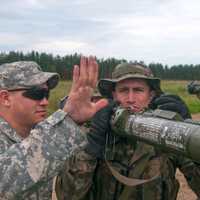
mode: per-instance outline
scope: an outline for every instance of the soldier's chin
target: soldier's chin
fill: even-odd
[[[38,113],[36,119],[37,123],[41,122],[42,121],[47,117],[47,113]]]

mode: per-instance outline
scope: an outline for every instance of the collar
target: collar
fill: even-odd
[[[24,139],[19,135],[18,135],[16,131],[10,126],[8,122],[1,117],[0,118],[0,129],[2,133],[3,134],[4,134],[11,140],[16,143],[18,143],[22,141]]]

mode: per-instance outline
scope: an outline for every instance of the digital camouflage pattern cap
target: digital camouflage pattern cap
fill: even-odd
[[[39,85],[46,83],[50,89],[54,88],[58,83],[59,79],[59,75],[56,73],[47,72],[43,72],[41,68],[36,62],[30,61],[20,61],[16,62],[8,63],[0,65],[0,89],[5,89],[9,90],[16,89],[24,89]]]
[[[115,86],[116,83],[126,79],[134,78],[135,79],[145,79],[151,88],[151,89],[155,90],[158,95],[161,93],[162,93],[160,86],[160,79],[153,76],[151,70],[144,65],[139,63],[121,63],[116,66],[112,74],[112,75],[111,79],[100,79],[99,83],[98,84],[98,88],[101,95],[110,98],[112,98],[112,91],[114,90]]]

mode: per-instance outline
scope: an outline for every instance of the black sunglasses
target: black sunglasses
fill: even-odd
[[[9,90],[11,91],[15,91],[26,90],[21,94],[25,97],[33,100],[41,100],[45,98],[47,99],[49,98],[50,90],[46,88],[43,88],[36,86],[34,87],[33,87],[29,89],[21,89]]]

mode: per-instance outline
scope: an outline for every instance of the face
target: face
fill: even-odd
[[[121,105],[122,107],[127,108],[131,108],[132,111],[137,112],[143,111],[146,108],[148,108],[148,106],[152,99],[154,95],[154,91],[152,91],[147,83],[144,79],[126,79],[116,83],[115,91],[113,93],[113,98],[118,101]]]
[[[40,100],[36,100],[23,96],[23,93],[26,91],[24,90],[22,91],[11,91],[9,92],[10,100],[10,110],[8,110],[12,113],[13,119],[14,120],[23,126],[29,127],[33,127],[36,124],[43,120],[44,120],[47,115],[47,113],[48,99],[44,97],[44,98]],[[48,89],[46,85],[43,85],[44,88]]]

